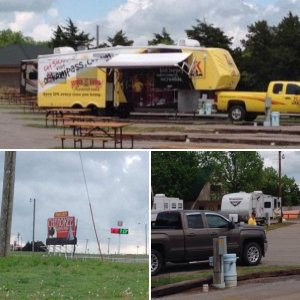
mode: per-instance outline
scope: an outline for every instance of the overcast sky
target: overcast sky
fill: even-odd
[[[37,40],[49,40],[54,29],[59,25],[64,25],[66,19],[71,18],[79,28],[89,33],[95,38],[96,25],[100,25],[100,40],[106,40],[108,36],[113,36],[117,30],[123,29],[129,38],[135,40],[137,44],[145,44],[153,37],[153,33],[161,32],[162,27],[166,27],[174,40],[185,37],[185,30],[196,24],[195,19],[205,20],[209,23],[221,28],[229,36],[234,37],[234,45],[239,45],[240,40],[244,38],[247,31],[247,26],[258,20],[266,20],[272,25],[277,25],[290,11],[298,15],[300,14],[300,0],[187,0],[181,1],[173,0],[62,0],[0,0],[0,30],[9,28],[15,31],[22,31],[26,36],[30,36]]]
[[[96,241],[91,220],[88,201],[80,159],[79,152],[75,151],[41,151],[31,152],[17,151],[16,174],[12,228],[12,240],[16,239],[18,231],[24,243],[32,240],[33,205],[29,198],[36,198],[36,240],[46,241],[47,235],[47,219],[53,216],[55,211],[69,211],[69,215],[78,218],[78,245],[77,252],[85,252],[86,239],[89,239],[88,246],[91,252],[97,252]],[[137,253],[137,245],[139,253],[145,253],[145,223],[148,229],[149,209],[149,153],[144,151],[85,151],[81,154],[96,225],[101,246],[102,253],[107,253],[108,239],[110,237],[110,253],[118,252],[118,235],[110,233],[110,227],[116,227],[119,220],[124,222],[124,228],[129,228],[129,235],[121,235],[121,253]],[[4,152],[0,151],[0,188],[2,200],[2,187],[4,164]]]
[[[286,175],[295,179],[296,183],[300,186],[300,151],[284,150],[285,151],[281,151],[281,156],[282,158],[281,163],[281,167],[282,175]],[[273,167],[276,171],[278,171],[279,163],[279,152],[277,151],[260,151],[261,156],[264,158],[264,162],[265,166],[269,166]]]

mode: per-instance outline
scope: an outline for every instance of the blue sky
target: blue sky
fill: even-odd
[[[240,45],[240,40],[245,38],[248,26],[259,20],[267,20],[270,25],[277,25],[290,11],[294,14],[300,15],[300,0],[185,0],[181,1],[175,0],[49,0],[0,0],[0,30],[9,28],[15,31],[21,31],[24,35],[32,37],[36,40],[49,40],[58,25],[65,25],[65,21],[70,17],[80,30],[90,33],[91,37],[95,37],[96,25],[100,25],[100,40],[105,41],[121,29],[125,32],[129,39],[133,39],[136,45],[144,45],[152,38],[154,33],[160,32],[164,26],[175,41],[186,37],[185,30],[196,24],[196,19],[204,20],[208,23],[220,28],[229,36],[233,38],[234,45]]]
[[[67,0],[56,0],[57,5],[56,6],[58,9],[62,18],[65,19],[70,17],[72,19],[95,19],[105,17],[109,11],[113,10],[117,8],[122,4],[126,2],[125,0],[91,0],[85,1],[77,0],[73,1]]]

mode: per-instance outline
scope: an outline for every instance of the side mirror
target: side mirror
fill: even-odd
[[[230,230],[235,228],[235,225],[233,221],[232,221],[228,223],[228,229]]]

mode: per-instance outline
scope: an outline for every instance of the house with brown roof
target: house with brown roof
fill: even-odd
[[[15,44],[6,46],[0,48],[0,88],[13,88],[19,91],[20,85],[20,65],[22,60],[37,59],[38,55],[47,54],[53,53],[53,50],[44,46],[35,45],[27,44]]]

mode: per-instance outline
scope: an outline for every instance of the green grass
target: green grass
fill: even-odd
[[[44,257],[39,255],[27,256],[10,256],[6,258],[0,258],[0,299],[127,299],[148,299],[149,292],[148,281],[148,264],[141,264],[102,262],[96,259],[81,260],[77,259],[66,259],[62,257]]]
[[[194,272],[190,274],[172,274],[172,273],[151,278],[151,286],[152,288],[174,283],[190,280],[197,279],[202,279],[212,277],[213,270],[212,268],[209,270],[201,270],[198,272]],[[298,266],[263,266],[249,267],[237,266],[237,276],[246,275],[257,273],[263,273],[282,270],[300,269],[300,265]]]

